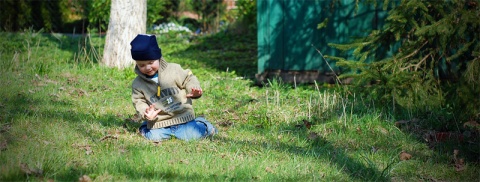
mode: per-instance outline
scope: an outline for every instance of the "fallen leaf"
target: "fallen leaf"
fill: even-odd
[[[465,169],[465,165],[464,160],[463,158],[458,158],[458,156],[460,152],[460,150],[456,149],[453,151],[454,155],[454,163],[455,163],[454,165],[455,169],[457,172],[462,171]]]
[[[265,169],[266,172],[270,173],[274,173],[274,172],[271,168],[267,166]]]
[[[455,169],[457,172],[465,170],[466,167],[464,163],[464,159],[462,158],[460,159],[458,159],[455,164]]]
[[[306,120],[303,120],[304,126],[308,129],[310,129],[312,125],[312,123]]]
[[[362,132],[361,128],[357,127],[356,130],[358,134],[361,134]]]
[[[468,127],[472,128],[475,128],[479,127],[480,130],[480,124],[475,121],[469,121],[467,122],[466,122],[463,124],[464,128],[470,128]]]
[[[77,79],[75,78],[68,78],[67,81],[68,84],[73,84],[77,83]]]
[[[222,153],[220,156],[222,159],[226,157],[226,154]]]
[[[87,155],[94,154],[93,150],[91,149],[90,145],[84,145],[72,144],[73,147],[80,149],[84,149]]]
[[[460,151],[458,149],[454,149],[454,159],[456,159],[458,154],[459,154]]]
[[[380,127],[379,128],[380,132],[385,135],[388,135],[389,131],[388,133],[388,130],[384,129],[386,128]]]
[[[29,164],[24,163],[20,163],[20,168],[22,171],[23,172],[28,175],[42,176],[43,172],[43,170],[36,168],[31,168],[27,165]]]
[[[58,94],[54,93],[49,93],[51,94],[47,94],[52,98],[55,98],[56,99],[60,97]]]
[[[0,151],[3,151],[7,149],[7,141],[5,140],[1,142],[0,143]]]
[[[79,178],[78,182],[92,182],[91,178],[89,176],[85,175],[83,175],[83,176]]]
[[[220,126],[224,127],[228,127],[233,125],[233,122],[229,121],[223,121],[216,123]]]
[[[180,163],[187,164],[189,164],[189,161],[185,159],[181,160],[180,159]]]
[[[406,160],[410,160],[412,157],[412,155],[404,151],[402,151],[399,156],[400,158],[400,160],[405,161]]]
[[[152,143],[156,146],[158,146],[162,144],[162,142],[160,141],[153,141]]]
[[[90,155],[94,153],[93,150],[86,150],[86,155]]]
[[[0,133],[8,132],[11,128],[12,127],[10,123],[5,123],[7,124],[3,124],[0,129]]]
[[[23,163],[20,163],[20,168],[22,171],[23,172],[26,174],[31,174],[31,171],[27,164]]]
[[[82,97],[83,96],[88,96],[88,94],[85,90],[81,89],[79,89],[77,90],[78,96]]]

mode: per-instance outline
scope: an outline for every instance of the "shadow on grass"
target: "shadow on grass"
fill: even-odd
[[[122,165],[122,168],[118,168],[115,172],[116,179],[123,175],[127,181],[149,180],[149,181],[153,180],[154,181],[163,180],[186,181],[192,180],[194,181],[200,179],[204,179],[205,177],[198,174],[192,174],[186,175],[177,173],[171,170],[167,171],[160,171],[144,170],[140,167],[135,168],[130,165]],[[85,171],[91,171],[91,169],[82,168],[74,170],[69,173],[63,173],[56,176],[56,180],[63,181],[80,181],[79,178],[83,176]],[[111,181],[110,176],[90,176],[86,175],[95,181]],[[89,174],[95,173],[94,171]]]
[[[43,98],[41,99],[28,96],[27,92],[22,91],[16,95],[16,97],[2,99],[7,102],[0,109],[0,113],[3,113],[2,120],[2,124],[9,124],[9,121],[14,121],[22,117],[35,118],[42,118],[48,121],[54,122],[61,120],[74,124],[78,124],[83,122],[88,123],[96,123],[106,127],[123,127],[125,122],[123,116],[118,114],[116,115],[113,114],[99,115],[95,113],[88,113],[80,112],[74,108],[73,101],[48,98]],[[85,136],[94,139],[96,138],[91,133],[82,132]],[[35,127],[32,124],[31,127]]]
[[[53,33],[33,32],[32,30],[19,33],[0,32],[0,41],[5,42],[6,43],[0,46],[4,54],[0,55],[0,56],[5,56],[6,60],[11,59],[21,59],[21,61],[30,62],[35,59],[43,60],[35,63],[37,64],[42,65],[56,64],[58,61],[62,62],[64,61],[69,64],[83,64],[87,65],[98,64],[98,58],[100,58],[103,51],[103,47],[105,43],[103,40],[105,39],[103,35],[85,34],[57,34]],[[23,57],[22,55],[18,56],[17,53],[28,53],[28,58]],[[36,72],[39,74],[44,74],[40,72]]]
[[[5,141],[0,141],[4,147],[0,153],[2,158],[12,159],[23,156],[34,150],[40,155],[49,155],[58,156],[59,154],[46,153],[35,148],[36,143],[26,143],[32,146],[20,146],[30,150],[23,153],[13,153],[8,150],[18,151],[10,148],[25,142],[25,137],[29,137],[29,141],[33,140],[38,142],[51,140],[53,138],[43,138],[37,135],[39,133],[48,135],[49,132],[55,132],[61,137],[65,131],[71,132],[75,132],[81,136],[80,140],[85,139],[94,143],[100,142],[105,133],[97,132],[89,132],[89,129],[83,126],[95,124],[109,128],[119,128],[123,127],[124,122],[122,117],[114,114],[98,115],[91,113],[80,112],[75,109],[75,105],[69,100],[56,100],[53,98],[39,98],[35,96],[28,96],[28,92],[20,91],[15,97],[9,98],[3,98],[0,109],[1,116],[0,129],[0,133]],[[28,157],[25,159],[18,159],[19,164],[24,163],[31,167],[38,165],[43,166],[39,175],[37,172],[28,172],[31,170],[23,168],[19,165],[7,166],[0,165],[1,166],[10,170],[9,174],[0,175],[0,180],[13,181],[49,178],[54,178],[61,181],[78,181],[78,178],[87,172],[91,171],[91,168],[73,167],[64,171],[63,167],[58,167],[52,168],[48,162],[44,163],[41,160],[48,160],[49,157],[44,157],[36,164],[28,164],[32,157]],[[45,124],[42,129],[49,124],[40,122],[56,123],[60,121],[66,122],[68,127],[73,127],[62,131],[37,131],[33,134],[28,132],[32,130],[36,130],[36,126],[40,124]],[[147,175],[142,171],[131,169],[122,169],[130,177],[134,177],[140,179],[156,179]],[[151,176],[171,176],[180,177],[167,171],[164,174],[160,173]],[[72,145],[72,151],[78,140],[71,140],[66,147]],[[67,151],[61,151],[63,147],[59,146],[55,151],[59,153],[70,153]],[[19,122],[28,122],[27,125],[23,124],[19,124]],[[49,142],[52,147],[57,148],[53,145]],[[31,156],[35,158],[40,156]],[[67,161],[71,163],[76,161]],[[59,163],[52,162],[56,165]],[[53,129],[59,128],[55,126]]]
[[[257,47],[256,34],[251,33],[249,34],[222,33],[194,38],[191,45],[185,50],[174,52],[170,55],[182,59],[189,59],[196,60],[202,63],[207,67],[215,69],[221,72],[226,71],[235,71],[237,75],[250,79],[254,79],[257,71]],[[160,46],[163,43],[159,42]]]
[[[317,135],[312,139],[307,139],[309,142],[307,147],[297,145],[293,142],[271,141],[266,142],[264,141],[260,142],[256,141],[240,140],[223,137],[216,137],[215,140],[219,140],[222,142],[232,143],[236,145],[244,146],[261,147],[276,150],[281,153],[285,153],[305,158],[310,158],[311,160],[326,161],[332,163],[334,167],[346,174],[352,179],[363,181],[390,181],[385,171],[380,171],[369,166],[366,166],[356,159],[348,156],[345,152],[346,148],[337,147],[321,136]],[[304,136],[304,130],[293,128],[283,128],[289,130],[293,134],[297,134],[300,136]],[[287,181],[293,181],[311,178],[311,173],[310,175],[302,177],[288,179]],[[261,129],[258,129],[259,135],[265,134],[261,132],[268,132]],[[329,176],[330,179],[333,176]]]

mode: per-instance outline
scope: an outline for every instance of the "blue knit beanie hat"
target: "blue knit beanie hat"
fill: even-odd
[[[136,60],[157,60],[161,58],[162,56],[161,50],[158,45],[155,35],[142,34],[138,34],[130,43],[131,47],[131,54],[133,59]]]

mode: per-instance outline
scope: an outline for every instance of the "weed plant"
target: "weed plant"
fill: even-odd
[[[399,117],[357,96],[344,87],[317,84],[294,87],[279,80],[269,80],[264,87],[256,87],[248,77],[255,69],[255,37],[242,37],[245,41],[228,34],[206,37],[197,37],[188,42],[183,39],[169,40],[158,38],[166,61],[178,63],[194,72],[201,81],[204,92],[203,98],[193,101],[197,115],[203,115],[218,127],[221,132],[211,140],[186,142],[175,139],[156,143],[145,140],[137,134],[134,111],[130,98],[130,84],[135,75],[132,69],[120,70],[101,66],[98,62],[105,38],[96,36],[72,37],[28,31],[24,33],[0,33],[0,77],[0,181],[89,181],[287,181],[478,181],[480,172],[478,162],[478,144],[470,143],[471,138],[466,138],[462,143],[455,140],[431,144],[424,141],[412,116],[405,129],[395,124]],[[460,152],[454,155],[454,148]]]

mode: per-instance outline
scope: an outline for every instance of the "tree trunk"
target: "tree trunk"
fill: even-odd
[[[146,32],[146,20],[147,0],[111,0],[111,6],[110,15],[108,28],[106,37],[106,41],[103,54],[102,63],[103,64],[110,67],[116,67],[122,69],[132,66],[134,61],[131,56],[130,47],[131,49],[130,43],[137,34],[144,33]]]

